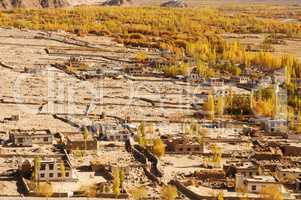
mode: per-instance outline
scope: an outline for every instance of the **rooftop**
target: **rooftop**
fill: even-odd
[[[68,135],[67,138],[67,140],[73,142],[77,142],[84,141],[84,135],[82,134],[71,134],[73,135]],[[94,141],[93,137],[89,134],[87,138],[87,141]]]
[[[8,133],[16,135],[47,135],[51,134],[50,130],[46,129],[34,130],[35,129],[27,130],[17,129],[13,129]]]
[[[276,183],[276,181],[274,177],[272,176],[267,176],[261,175],[263,176],[254,176],[251,178],[246,179],[248,183],[249,182],[254,182],[269,183]]]

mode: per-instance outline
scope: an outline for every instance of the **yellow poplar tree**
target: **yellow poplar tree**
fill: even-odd
[[[264,200],[281,200],[285,199],[283,197],[282,191],[281,193],[279,186],[275,185],[276,186],[272,185],[271,186],[267,186],[263,187],[260,193],[261,194],[261,198]]]
[[[164,186],[161,190],[161,195],[160,195],[162,200],[175,200],[177,197],[177,191],[176,187],[171,185],[166,185],[168,186]]]
[[[165,145],[163,141],[159,138],[155,139],[154,142],[153,151],[156,156],[161,157],[165,155]]]
[[[217,113],[220,117],[221,116],[224,114],[224,100],[222,96],[220,96],[218,97],[217,106]]]
[[[114,168],[113,173],[112,171],[113,179],[113,192],[117,198],[119,196],[121,192],[120,189],[121,184],[120,179],[120,175],[119,168]]]
[[[214,99],[213,95],[209,94],[208,97],[207,102],[204,103],[203,110],[207,112],[207,115],[211,120],[214,119],[215,107],[214,103]]]

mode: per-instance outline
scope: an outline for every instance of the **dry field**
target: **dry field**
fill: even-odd
[[[1,76],[4,77],[0,80],[1,100],[0,107],[2,111],[0,119],[14,115],[20,114],[20,120],[16,122],[12,122],[0,124],[4,130],[9,130],[9,128],[22,128],[22,127],[39,129],[44,128],[49,128],[55,132],[60,131],[72,131],[74,128],[52,117],[53,114],[61,114],[80,115],[84,116],[88,105],[93,101],[95,105],[89,114],[98,115],[104,112],[108,115],[123,118],[129,117],[133,121],[150,121],[167,122],[178,114],[189,119],[195,110],[193,103],[200,103],[204,100],[198,94],[207,89],[202,87],[195,86],[174,80],[162,78],[140,77],[123,78],[115,80],[110,78],[98,79],[93,79],[86,81],[80,80],[57,69],[50,64],[61,63],[71,58],[69,54],[56,54],[50,55],[46,53],[45,48],[49,47],[61,49],[67,48],[73,54],[85,54],[85,51],[80,51],[77,47],[58,42],[34,38],[39,32],[29,31],[23,31],[12,29],[0,29],[0,37],[2,38],[0,50],[1,58],[1,62],[13,69],[9,69],[1,66]],[[95,44],[102,45],[104,49],[108,48],[104,43],[111,44],[111,52],[105,50],[96,52],[97,56],[111,56],[119,57],[123,59],[130,59],[137,50],[133,49],[128,49],[112,42],[107,38],[101,38],[97,40],[93,37],[88,36],[80,39],[86,40]],[[126,63],[116,61],[104,60],[99,61],[93,57],[85,56],[88,62],[92,63],[97,68],[112,70],[122,68]],[[24,68],[37,69],[36,73],[23,73]],[[117,54],[115,51],[122,52]]]

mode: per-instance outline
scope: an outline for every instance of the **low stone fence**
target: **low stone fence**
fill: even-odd
[[[154,182],[159,183],[157,184],[161,185],[161,180],[159,178],[149,171],[148,170],[146,167],[143,167],[143,169],[145,173],[145,174],[148,178]]]

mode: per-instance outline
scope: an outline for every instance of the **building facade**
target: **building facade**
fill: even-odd
[[[9,134],[10,140],[14,146],[26,147],[30,147],[31,146],[34,144],[52,144],[53,142],[53,136],[49,130],[11,130]]]
[[[83,134],[71,134],[73,135],[68,135],[66,138],[66,147],[67,151],[82,150],[97,150],[98,147],[97,140],[94,138],[89,134],[87,138],[85,139]]]

